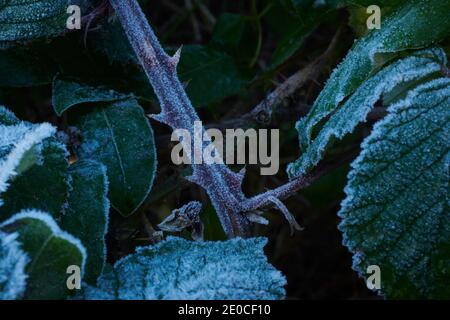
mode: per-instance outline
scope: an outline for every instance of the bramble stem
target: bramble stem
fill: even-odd
[[[150,115],[154,119],[168,125],[173,129],[184,129],[189,131],[194,138],[194,122],[200,120],[187,95],[181,83],[178,78],[176,70],[180,55],[180,50],[172,57],[166,54],[154,33],[140,7],[137,0],[109,0],[113,7],[132,47],[136,54],[160,102],[161,112],[156,115]],[[283,199],[293,194],[300,189],[307,186],[327,172],[319,169],[310,174],[298,178],[282,186],[248,199],[243,193],[241,187],[244,173],[235,173],[223,164],[198,164],[192,162],[193,173],[189,180],[197,184],[205,189],[217,213],[223,228],[228,237],[250,237],[250,222],[247,217],[246,213],[265,207],[273,205],[274,199]],[[197,150],[198,146],[194,143],[195,139],[191,139],[191,148],[194,154],[203,150]],[[201,133],[205,133],[204,127]]]
[[[161,114],[151,116],[158,121],[165,123],[174,129],[187,129],[194,138],[194,122],[200,120],[177,76],[176,69],[179,60],[180,50],[172,58],[165,53],[136,0],[109,0],[113,7],[134,50],[152,85],[161,105]],[[233,172],[225,165],[193,164],[193,175],[189,180],[198,184],[206,190],[216,210],[224,230],[229,237],[241,236],[246,237],[250,235],[249,223],[242,209],[242,204],[246,199],[241,190],[242,175]],[[191,151],[198,152],[192,142]]]

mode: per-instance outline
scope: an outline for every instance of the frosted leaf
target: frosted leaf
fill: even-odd
[[[92,161],[81,160],[70,166],[69,173],[71,176],[71,188],[65,213],[61,218],[60,224],[62,228],[80,239],[83,243],[87,250],[88,255],[84,280],[89,283],[95,283],[96,279],[101,275],[106,259],[106,248],[105,237],[108,227],[109,213],[110,205],[107,197],[108,189],[108,181],[106,173],[106,169],[102,164]]]
[[[53,92],[52,96],[53,102],[53,107],[56,113],[60,116],[71,107],[80,104],[94,102],[107,102],[129,98],[133,95],[120,93],[105,87],[99,86],[93,86],[70,79],[57,76],[53,81]]]
[[[56,130],[49,124],[44,124],[33,126],[22,122],[18,124],[10,126],[0,125],[0,197],[0,207],[4,202],[3,196],[11,182],[11,179],[21,172],[26,170],[35,163],[39,161],[41,150],[40,145],[43,140],[53,135]]]
[[[362,144],[362,151],[358,158],[353,162],[348,184],[345,189],[347,196],[338,215],[342,218],[339,228],[343,233],[343,242],[354,254],[353,268],[362,276],[366,275],[367,265],[378,265],[381,269],[381,292],[392,298],[450,298],[450,214],[449,205],[450,123],[450,78],[439,78],[424,84],[409,92],[406,98],[389,107],[387,116],[376,124],[371,134]]]
[[[0,105],[0,125],[7,125],[5,126],[17,124],[20,122],[18,118],[10,111],[3,106]]]
[[[282,274],[269,264],[262,249],[268,240],[261,238],[242,239],[238,238],[222,242],[191,242],[180,238],[170,237],[154,246],[138,248],[135,253],[120,260],[114,265],[114,272],[108,272],[99,279],[98,288],[86,287],[84,293],[86,299],[136,299],[140,300],[201,299],[215,300],[220,299],[281,299],[285,296],[284,286],[286,281]]]
[[[112,206],[125,216],[131,215],[142,203],[150,192],[155,175],[157,161],[153,131],[148,120],[145,116],[142,108],[135,99],[128,99],[101,104],[103,105],[96,107],[90,106],[90,111],[85,113],[79,113],[75,120],[75,125],[82,133],[82,143],[75,151],[78,158],[98,161],[106,165],[109,181],[109,196]]]
[[[68,0],[10,0],[0,6],[0,45],[4,46],[19,41],[26,41],[38,38],[50,37],[58,35],[62,33],[66,30],[66,21],[69,16],[66,11],[71,2]]]
[[[0,125],[0,207],[0,222],[23,209],[32,208],[39,209],[51,213],[55,218],[61,214],[66,199],[69,186],[67,171],[68,164],[67,159],[68,153],[64,145],[57,142],[53,136],[56,130],[53,126],[47,123],[35,125],[23,122],[19,122],[11,126]]]
[[[434,74],[439,74],[442,65],[446,64],[445,53],[440,49],[421,50],[411,56],[392,63],[364,82],[353,94],[326,122],[298,160],[288,166],[288,172],[291,179],[303,175],[312,168],[322,159],[327,148],[335,138],[341,139],[347,134],[352,132],[360,122],[364,122],[368,114],[379,99],[399,86],[425,79]]]
[[[373,30],[366,36],[357,41],[342,63],[336,68],[306,117],[297,122],[296,127],[299,133],[300,145],[304,151],[310,143],[312,131],[320,121],[336,109],[343,100],[357,89],[371,74],[375,70],[394,57],[399,52],[404,50],[425,47],[447,37],[450,33],[450,19],[448,19],[448,13],[450,9],[450,2],[439,0],[420,0],[405,2],[382,22],[382,28],[378,30]]]
[[[26,253],[22,251],[20,243],[17,240],[18,234],[14,233],[8,234],[0,231],[0,300],[12,300],[20,298],[23,294],[25,290],[27,277],[25,269],[29,261],[29,259]]]
[[[29,258],[29,262],[25,269],[27,276],[27,283],[23,298],[28,299],[63,299],[69,293],[66,282],[68,276],[66,272],[68,266],[73,265],[79,266],[83,275],[87,255],[84,247],[79,240],[66,232],[61,230],[54,220],[49,214],[34,210],[25,210],[16,214],[9,219],[0,224],[0,232],[17,234],[17,241],[21,243],[21,249],[26,253]]]

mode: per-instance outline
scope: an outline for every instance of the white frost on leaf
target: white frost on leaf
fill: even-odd
[[[26,287],[26,282],[27,276],[25,272],[25,268],[29,261],[27,254],[21,250],[21,244],[17,241],[18,233],[13,233],[9,234],[0,231],[0,300],[12,300],[20,298],[24,292]]]
[[[400,85],[421,79],[425,79],[434,73],[440,72],[441,68],[446,62],[445,54],[442,49],[434,48],[427,50],[422,50],[417,52],[413,55],[397,61],[386,67],[364,82],[355,92],[330,118],[320,130],[316,137],[312,140],[305,151],[298,160],[288,166],[288,173],[291,179],[303,175],[317,164],[322,159],[327,148],[335,138],[341,139],[347,134],[352,132],[360,122],[364,122],[368,114],[372,109],[375,104],[383,95],[388,93]]]
[[[10,111],[4,107],[5,106],[0,105],[0,125],[11,125],[16,124],[20,122],[18,118]]]
[[[285,291],[283,287],[286,283],[284,276],[272,266],[268,262],[263,250],[267,240],[263,238],[256,238],[246,239],[236,238],[221,242],[195,242],[173,237],[170,237],[154,246],[138,248],[135,254],[130,255],[118,261],[111,272],[107,272],[99,279],[97,288],[85,286],[84,299],[119,299],[162,300],[185,299],[189,300],[206,299],[210,300],[225,299],[280,299],[284,297]]]
[[[50,214],[40,211],[32,209],[24,210],[14,215],[0,224],[0,228],[13,224],[23,219],[33,219],[38,220],[42,222],[49,228],[52,233],[52,237],[59,238],[68,242],[75,246],[79,251],[83,257],[82,262],[81,269],[81,273],[84,274],[85,264],[86,264],[87,252],[84,246],[79,239],[64,231],[60,229],[60,228]]]
[[[366,275],[367,265],[378,265],[382,271],[382,285],[381,292],[392,298],[437,298],[441,299],[450,297],[450,250],[449,170],[450,158],[450,78],[439,78],[422,85],[409,92],[406,98],[390,106],[386,117],[375,125],[371,135],[363,141],[361,154],[352,164],[348,184],[345,189],[347,196],[338,215],[343,219],[338,228],[343,232],[343,242],[354,254],[353,267],[362,276]]]
[[[66,12],[68,6],[73,2],[66,0],[10,0],[8,1],[0,1],[0,45],[8,46],[19,41],[27,41],[39,38],[50,37],[55,36],[64,32],[68,16]]]
[[[56,129],[48,123],[44,123],[39,125],[32,125],[22,122],[16,125],[8,126],[0,125],[0,194],[6,191],[8,186],[8,181],[17,174],[17,168],[21,163],[26,153],[36,147],[38,147],[43,140],[50,137],[55,133]],[[2,205],[2,201],[0,198],[0,206]]]

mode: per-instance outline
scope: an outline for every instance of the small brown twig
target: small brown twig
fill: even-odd
[[[185,4],[189,12],[190,19],[193,30],[194,35],[194,39],[196,42],[200,42],[202,38],[198,21],[195,15],[194,8],[194,4],[193,6],[192,0],[185,0]]]
[[[279,85],[265,98],[249,112],[236,118],[231,119],[224,121],[221,125],[224,127],[231,125],[247,123],[257,123],[265,125],[269,124],[271,122],[273,113],[277,107],[283,104],[283,101],[291,96],[301,87],[310,80],[315,80],[320,73],[326,63],[329,59],[339,41],[342,30],[340,27],[324,53],[305,67],[292,75]]]

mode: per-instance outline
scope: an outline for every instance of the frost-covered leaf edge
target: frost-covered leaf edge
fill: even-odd
[[[0,230],[0,300],[14,300],[20,298],[25,291],[26,287],[27,274],[25,273],[25,269],[29,261],[29,257],[25,252],[21,250],[21,244],[17,241],[18,233],[5,233]]]
[[[450,27],[443,22],[437,21],[433,25],[438,27],[441,33],[437,39],[432,38],[435,34],[429,32],[425,41],[421,41],[411,40],[415,43],[408,43],[405,35],[401,40],[394,44],[394,48],[390,45],[384,48],[383,40],[392,38],[390,31],[394,33],[405,29],[414,36],[418,35],[420,30],[416,30],[418,25],[423,24],[429,26],[430,22],[434,18],[424,14],[425,8],[430,12],[430,3],[426,1],[408,2],[402,4],[398,10],[389,15],[383,23],[383,27],[379,30],[374,29],[366,36],[358,40],[341,63],[336,68],[332,73],[325,86],[314,103],[313,106],[307,116],[299,120],[296,124],[296,128],[299,133],[300,146],[304,151],[310,143],[311,134],[315,126],[324,118],[329,114],[350,94],[365,80],[376,67],[380,67],[383,61],[375,62],[376,54],[391,54],[409,49],[415,49],[419,47],[424,47],[440,39],[443,34],[449,35]],[[433,0],[433,10],[431,10],[435,14],[441,14],[442,12],[438,5],[450,6],[450,4],[436,0]],[[413,25],[410,20],[414,21]],[[413,18],[409,17],[413,14]],[[449,23],[448,18],[446,23]],[[368,56],[365,55],[369,52]]]
[[[434,91],[438,91],[447,88],[447,97],[450,97],[450,78],[437,78],[423,84],[410,91],[406,97],[398,102],[388,107],[388,115],[384,118],[375,124],[371,134],[362,142],[361,147],[362,151],[351,165],[351,170],[348,174],[348,182],[344,190],[346,197],[341,203],[341,208],[337,214],[341,220],[337,228],[342,232],[343,238],[342,242],[353,255],[352,269],[356,271],[361,278],[367,278],[367,274],[360,264],[365,256],[363,251],[356,247],[346,233],[346,227],[347,211],[352,211],[352,201],[354,194],[352,187],[354,177],[359,165],[364,162],[364,157],[369,154],[369,150],[371,140],[375,141],[381,138],[379,131],[387,124],[397,116],[393,111],[408,106],[411,100],[417,97],[422,93],[428,93],[427,90]],[[448,151],[444,161],[446,162],[445,173],[449,177],[450,155],[450,151]],[[384,289],[383,281],[381,290],[375,290],[380,294],[387,295]],[[443,210],[450,208],[450,202],[447,196],[446,206]],[[402,298],[411,298],[409,295]],[[448,190],[448,178],[446,190]],[[380,230],[381,234],[384,231]],[[400,293],[405,295],[405,292]]]
[[[101,163],[96,161],[90,160],[80,160],[75,163],[77,165],[93,165],[98,166],[100,171],[103,176],[103,187],[104,189],[102,202],[104,203],[103,211],[105,222],[103,225],[102,239],[103,253],[102,259],[103,261],[101,268],[100,274],[102,273],[106,263],[107,252],[106,239],[106,235],[108,231],[109,221],[110,202],[108,196],[109,185],[106,167]],[[68,210],[72,207],[70,201],[70,193],[72,193],[75,186],[72,179],[72,188],[70,191],[67,204],[68,208],[65,210]],[[67,213],[61,218],[63,227],[65,223],[71,223],[68,221],[63,220],[68,217]],[[73,168],[73,163],[69,169],[69,175],[73,176],[74,166]],[[87,252],[89,252],[89,245],[86,243],[84,243]],[[72,232],[73,236],[77,236],[76,232]],[[89,254],[87,257],[87,261],[89,261]],[[83,274],[86,278],[87,273]],[[79,212],[79,214],[83,214],[83,212]]]
[[[225,241],[218,241],[192,242],[181,238],[169,236],[164,241],[152,246],[138,247],[134,253],[124,257],[117,261],[112,268],[107,268],[107,271],[98,280],[98,287],[93,287],[86,284],[85,283],[83,293],[77,297],[77,299],[98,300],[133,299],[143,299],[145,292],[138,296],[132,294],[120,297],[121,286],[117,269],[123,267],[127,267],[127,264],[137,259],[134,263],[141,261],[143,254],[158,255],[164,258],[164,247],[175,243],[180,250],[183,245],[192,245],[204,248],[211,244],[228,244],[232,245],[236,243],[249,242],[249,248],[259,250],[259,255],[264,258],[267,267],[271,273],[274,282],[276,282],[280,290],[278,298],[285,295],[285,291],[283,287],[286,283],[285,277],[268,262],[262,248],[267,244],[267,238],[248,238],[250,239],[235,238]],[[195,298],[186,293],[177,299],[197,299]],[[132,283],[127,286],[134,288]],[[128,281],[128,277],[123,277]],[[264,299],[274,299],[274,297],[269,298]],[[132,273],[135,274],[136,270]],[[162,252],[158,252],[160,249]],[[152,272],[152,270],[147,271]]]
[[[341,139],[347,134],[352,132],[360,122],[365,122],[368,114],[372,109],[375,103],[385,94],[389,92],[399,85],[406,82],[422,79],[433,74],[441,71],[441,68],[447,64],[447,60],[444,50],[437,48],[433,48],[418,51],[407,57],[396,61],[390,64],[371,77],[364,81],[350,97],[347,101],[344,102],[323,126],[315,138],[311,140],[308,146],[304,152],[295,162],[289,164],[287,170],[290,180],[304,174],[319,162],[323,157],[333,138]],[[349,115],[353,115],[355,118],[344,119]]]
[[[13,150],[9,153],[5,160],[0,163],[0,194],[6,191],[8,187],[8,180],[13,176],[17,174],[15,171],[25,153],[31,149],[31,148],[40,143],[45,139],[50,137],[57,131],[54,127],[47,123],[44,123],[29,129],[31,130],[27,133],[26,133],[23,139],[15,145]],[[22,126],[29,127],[26,123],[21,123],[16,126]],[[0,207],[3,203],[0,197]],[[0,129],[7,127],[5,126],[0,126]]]

